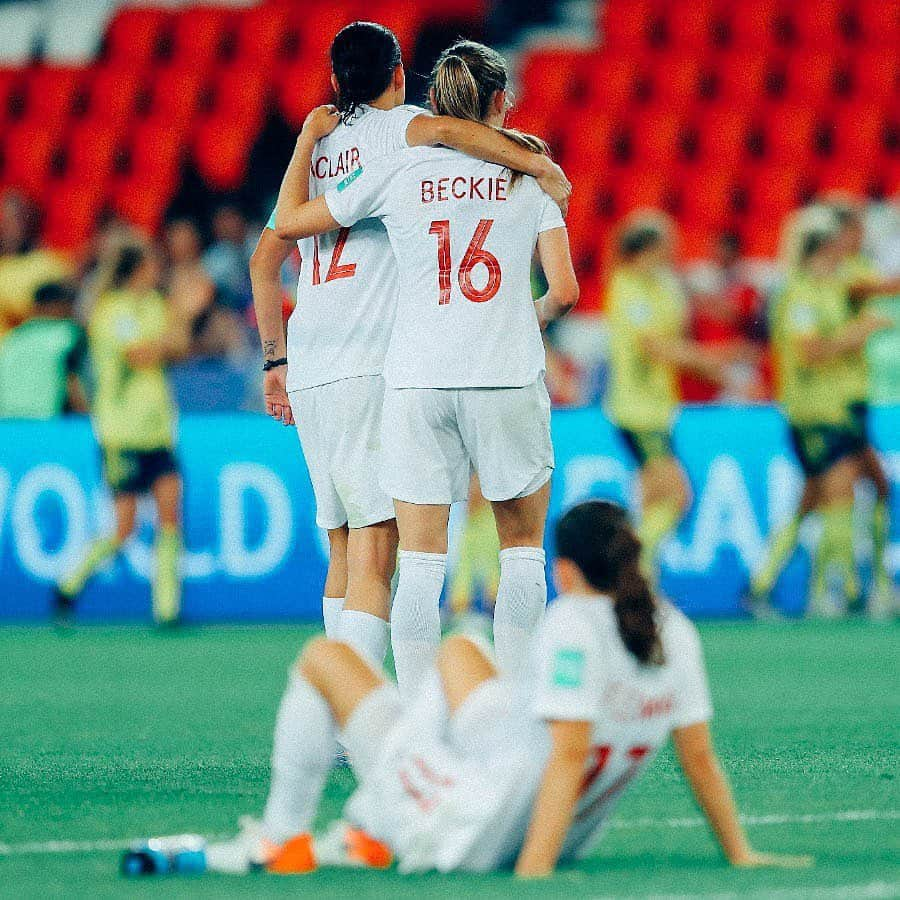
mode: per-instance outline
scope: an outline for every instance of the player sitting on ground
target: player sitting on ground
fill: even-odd
[[[808,866],[810,859],[756,853],[749,845],[709,737],[711,707],[698,636],[692,624],[672,606],[656,603],[639,568],[640,546],[621,507],[593,500],[571,509],[557,526],[554,574],[563,594],[549,609],[535,637],[527,673],[515,681],[497,677],[493,663],[473,640],[456,635],[443,643],[437,665],[413,704],[404,708],[394,685],[346,644],[319,638],[308,645],[293,672],[277,718],[270,792],[263,821],[229,843],[210,846],[205,854],[208,869],[244,873],[256,865],[278,872],[310,872],[320,862],[349,858],[383,864],[389,856],[375,840],[350,830],[352,853],[334,854],[335,841],[318,842],[310,834],[339,730],[360,782],[345,811],[349,820],[386,844],[397,857],[401,872],[495,871],[512,867],[522,877],[550,875],[559,862],[582,858],[594,849],[626,787],[643,771],[671,735],[683,771],[726,856],[734,866]]]

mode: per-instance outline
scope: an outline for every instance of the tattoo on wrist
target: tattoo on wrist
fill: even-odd
[[[263,340],[263,354],[265,359],[271,359],[275,358],[277,340]]]

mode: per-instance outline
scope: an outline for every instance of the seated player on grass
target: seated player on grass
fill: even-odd
[[[554,575],[563,595],[549,608],[535,639],[527,672],[515,681],[499,678],[489,656],[470,638],[455,635],[443,643],[436,667],[415,701],[404,709],[395,686],[346,644],[319,638],[306,646],[292,674],[276,720],[271,787],[262,822],[244,822],[241,834],[232,841],[205,848],[206,869],[240,874],[258,867],[281,873],[304,873],[324,864],[385,865],[394,854],[401,872],[448,871],[490,872],[512,868],[522,877],[548,876],[559,865],[592,853],[623,793],[672,735],[680,765],[729,863],[745,867],[810,865],[811,859],[758,853],[749,846],[709,736],[711,707],[697,631],[679,611],[654,599],[639,568],[640,546],[621,507],[593,500],[572,508],[557,525]],[[338,823],[322,840],[311,833],[338,735],[348,750],[359,784],[344,812],[349,823]]]

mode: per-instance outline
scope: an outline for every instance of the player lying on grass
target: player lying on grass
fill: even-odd
[[[277,717],[270,792],[261,824],[247,823],[234,841],[207,847],[207,869],[241,874],[257,867],[283,873],[305,873],[328,861],[385,864],[393,852],[401,872],[514,870],[522,877],[548,876],[559,863],[578,859],[593,851],[626,787],[642,773],[671,734],[682,769],[728,860],[735,866],[808,866],[810,859],[757,853],[748,843],[709,737],[711,709],[698,635],[687,619],[670,605],[656,603],[639,568],[640,545],[620,507],[595,500],[570,509],[557,526],[554,574],[563,595],[550,607],[536,635],[527,672],[514,682],[498,676],[489,656],[471,639],[455,635],[443,643],[436,666],[413,704],[403,707],[395,685],[346,644],[318,638],[306,647],[293,671]],[[310,834],[338,735],[348,750],[359,784],[344,812],[357,831],[342,824],[322,843]]]

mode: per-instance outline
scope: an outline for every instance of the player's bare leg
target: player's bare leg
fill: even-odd
[[[457,711],[474,691],[487,681],[497,677],[498,673],[494,665],[479,645],[470,638],[463,635],[454,635],[447,638],[442,644],[438,654],[437,666],[448,708],[451,715]]]
[[[839,461],[820,477],[821,514],[823,522],[823,530],[814,560],[810,602],[810,613],[826,617],[840,615],[842,611],[829,600],[828,591],[829,572],[838,570],[845,602],[852,604],[858,599],[860,588],[853,551],[853,516],[854,486],[859,474],[859,465],[855,457],[849,457]]]
[[[137,511],[137,497],[132,494],[116,494],[113,501],[115,525],[114,535],[97,539],[91,544],[82,560],[75,569],[62,579],[56,587],[55,596],[58,615],[64,618],[70,614],[76,597],[84,588],[90,578],[105,561],[116,554],[134,530]]]
[[[410,699],[434,662],[441,636],[439,604],[446,570],[449,505],[413,504],[395,500],[399,538],[399,575],[391,616],[391,639],[398,684],[405,699]]]
[[[664,456],[651,459],[642,467],[639,476],[642,495],[642,512],[638,534],[643,547],[642,566],[646,575],[655,581],[657,551],[661,542],[677,525],[690,505],[691,493],[687,478],[678,460],[673,456]]]
[[[211,870],[241,874],[259,867],[278,874],[299,874],[312,871],[320,864],[385,867],[391,860],[389,849],[360,832],[340,822],[321,839],[313,839],[312,828],[332,760],[333,749],[338,731],[346,727],[362,702],[387,684],[384,678],[349,645],[319,637],[307,644],[293,668],[277,714],[273,744],[270,787],[262,822],[244,818],[240,834],[232,840],[206,848],[207,865]]]
[[[546,607],[547,593],[543,540],[550,493],[550,481],[530,496],[492,503],[500,544],[500,579],[494,613],[494,639],[498,663],[505,675],[516,675],[526,656],[532,635],[537,627]]]
[[[157,510],[158,530],[155,549],[156,561],[156,572],[152,589],[152,603],[154,618],[158,624],[172,624],[178,619],[181,607],[181,589],[180,564],[182,547],[181,526],[182,494],[182,479],[177,473],[168,473],[159,477],[151,487]]]
[[[398,533],[394,519],[350,531],[347,547],[347,586],[337,637],[354,647],[378,666],[383,664],[389,638],[391,583],[397,563]]]
[[[896,598],[893,583],[885,563],[885,557],[890,527],[889,513],[890,491],[890,483],[877,453],[873,447],[867,446],[858,456],[861,477],[868,479],[873,483],[876,491],[876,502],[872,525],[873,533],[873,588],[868,605],[868,612],[871,617],[878,619],[887,619],[894,615],[896,607]]]
[[[349,530],[346,524],[327,531],[329,542],[329,560],[323,592],[323,619],[326,636],[337,640],[340,626],[340,616],[343,608],[348,579],[348,552]]]

